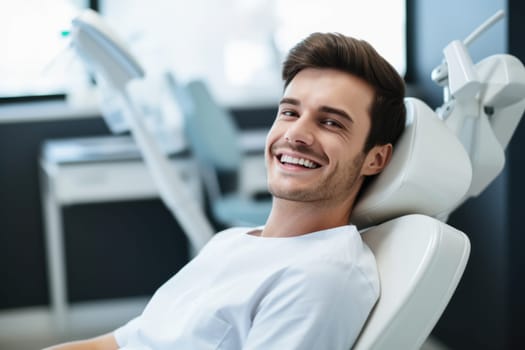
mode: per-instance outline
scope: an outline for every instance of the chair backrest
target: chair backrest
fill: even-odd
[[[472,173],[468,156],[460,142],[428,106],[416,99],[408,98],[406,102],[407,110],[407,126],[396,146],[391,162],[382,174],[372,182],[355,207],[351,220],[361,228],[363,239],[374,253],[377,262],[381,286],[381,296],[353,348],[357,350],[372,349],[419,349],[432,330],[454,292],[465,268],[470,250],[469,240],[463,233],[435,218],[449,212],[463,198],[469,187]]]
[[[239,132],[231,114],[216,102],[204,82],[199,80],[194,80],[181,87],[180,94],[185,94],[186,103],[182,105],[186,135],[193,151],[200,160],[202,162],[220,171],[237,172],[240,166],[242,156],[242,152],[239,142]]]
[[[179,107],[183,117],[185,137],[199,166],[205,190],[211,202],[215,202],[224,197],[219,178],[219,172],[224,172],[234,176],[238,175],[242,159],[242,150],[240,146],[239,132],[232,115],[215,101],[205,83],[199,80],[195,80],[185,84],[179,82],[172,73],[168,71],[166,78],[168,86]]]

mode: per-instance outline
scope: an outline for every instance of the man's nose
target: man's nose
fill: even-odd
[[[313,122],[305,116],[301,116],[296,120],[292,123],[290,123],[288,128],[284,136],[286,141],[293,144],[300,144],[308,146],[312,145],[314,141]]]

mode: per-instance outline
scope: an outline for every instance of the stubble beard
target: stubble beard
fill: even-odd
[[[365,159],[365,155],[361,151],[353,160],[350,168],[343,172],[337,168],[328,176],[323,178],[320,182],[311,188],[306,189],[302,188],[281,188],[277,185],[268,184],[269,192],[276,198],[297,202],[318,202],[321,206],[323,203],[327,204],[331,202],[342,202],[347,199],[353,193],[358,193],[357,189],[354,189],[359,178],[360,170]]]

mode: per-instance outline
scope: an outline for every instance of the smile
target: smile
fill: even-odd
[[[298,158],[283,154],[280,157],[280,162],[283,164],[290,164],[303,166],[304,168],[314,169],[320,166],[316,163],[310,160],[302,158]]]

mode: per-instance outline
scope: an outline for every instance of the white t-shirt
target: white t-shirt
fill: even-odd
[[[345,226],[294,237],[270,238],[249,235],[251,229],[241,228],[230,229],[217,234],[195,258],[157,290],[141,315],[115,331],[115,336],[121,349],[170,349],[193,350],[222,349],[232,350],[313,349],[348,350],[356,339],[379,295],[379,281],[374,257],[354,226]]]

